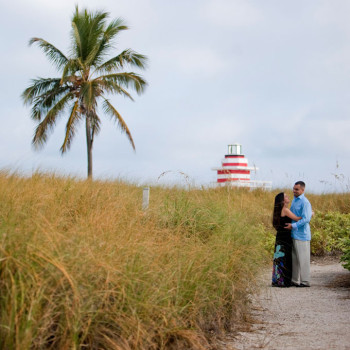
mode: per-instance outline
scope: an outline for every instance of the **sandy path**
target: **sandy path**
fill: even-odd
[[[263,276],[263,286],[258,296],[253,297],[253,310],[252,317],[254,321],[250,332],[240,332],[235,336],[225,340],[222,344],[222,349],[236,349],[240,350],[247,349],[331,349],[350,349],[350,271],[345,270],[335,259],[326,261],[322,260],[314,260],[311,265],[312,283],[311,288],[270,288],[270,271]]]

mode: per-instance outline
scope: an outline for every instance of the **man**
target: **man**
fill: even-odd
[[[293,247],[292,252],[292,285],[299,287],[310,287],[310,247],[311,233],[309,224],[312,216],[312,208],[310,203],[304,195],[305,188],[305,184],[303,181],[299,181],[294,184],[293,190],[294,198],[290,210],[297,216],[302,218],[298,221],[292,220],[292,224],[287,224],[285,227],[292,230]]]

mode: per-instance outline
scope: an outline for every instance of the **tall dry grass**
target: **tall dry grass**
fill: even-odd
[[[38,173],[29,178],[2,172],[0,178],[0,349],[203,349],[208,347],[212,336],[230,327],[243,318],[247,307],[247,296],[255,285],[255,276],[266,259],[263,249],[266,231],[270,229],[272,204],[275,193],[256,190],[251,192],[244,189],[189,189],[152,187],[150,206],[146,213],[141,210],[142,188],[121,182],[82,181],[72,178],[63,178]],[[311,199],[323,208],[339,206],[349,209],[349,199],[336,195],[327,199],[316,196]]]
[[[246,293],[254,284],[254,277],[262,258],[254,228],[242,211],[237,209],[231,193],[223,191],[152,188],[150,207],[146,213],[141,210],[142,189],[119,182],[80,181],[72,178],[62,178],[38,173],[29,178],[2,172],[0,179],[0,349],[181,349],[201,349],[207,346],[209,335],[218,333],[241,317],[246,307]],[[240,199],[236,205],[242,209],[246,204]]]

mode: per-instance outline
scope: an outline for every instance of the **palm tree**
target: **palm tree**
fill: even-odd
[[[125,122],[120,114],[107,98],[107,94],[119,94],[134,100],[128,91],[129,87],[135,89],[138,94],[142,93],[147,84],[141,76],[133,72],[124,72],[125,67],[136,67],[140,69],[145,69],[147,57],[137,53],[130,49],[125,50],[109,59],[104,60],[113,47],[113,41],[120,32],[128,29],[123,20],[119,18],[107,23],[108,13],[104,12],[89,12],[85,8],[82,12],[76,7],[72,20],[71,45],[71,56],[66,56],[52,44],[40,38],[32,38],[28,44],[37,44],[61,73],[61,77],[53,78],[40,78],[32,80],[31,85],[23,92],[22,97],[25,104],[32,106],[31,118],[38,122],[32,142],[35,148],[41,148],[47,140],[48,134],[53,130],[58,118],[66,112],[69,116],[66,126],[65,137],[60,150],[63,155],[70,147],[80,121],[85,118],[87,151],[88,177],[92,177],[92,149],[95,135],[99,132],[101,124],[98,108],[100,102],[104,113],[117,122],[122,131],[126,134],[134,150],[135,146],[132,136]]]

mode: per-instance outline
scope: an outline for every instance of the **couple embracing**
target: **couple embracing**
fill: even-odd
[[[293,191],[294,197],[290,209],[288,208],[290,201],[286,194],[282,192],[276,195],[273,216],[273,226],[277,230],[273,265],[272,282],[272,286],[277,287],[289,287],[293,286],[300,287],[310,287],[310,247],[311,233],[309,224],[312,216],[312,209],[310,203],[304,194],[305,188],[305,182],[299,181],[294,184]]]

